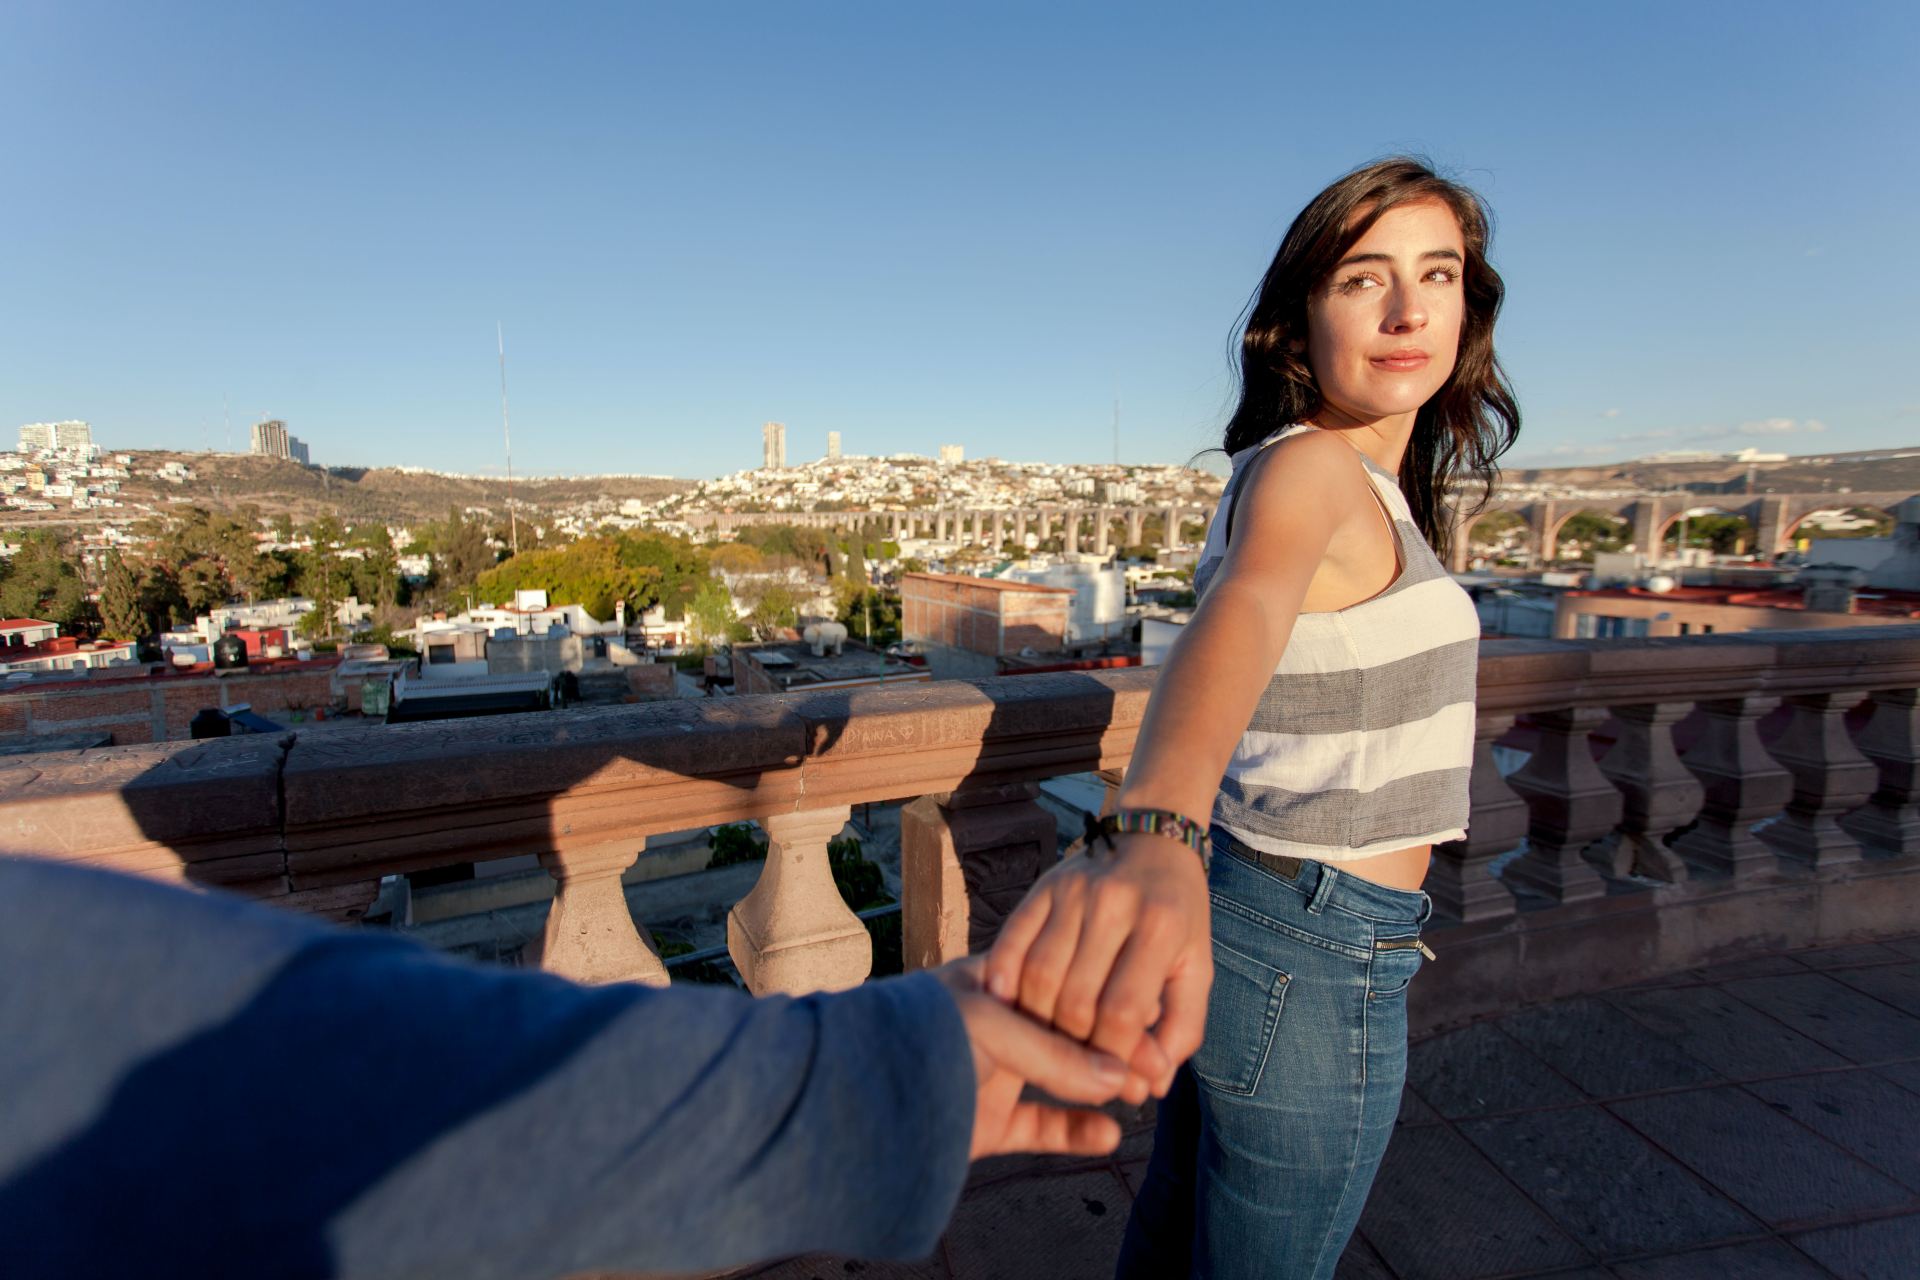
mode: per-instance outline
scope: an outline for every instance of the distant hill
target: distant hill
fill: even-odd
[[[1908,448],[1800,456],[1777,462],[1631,460],[1610,464],[1552,468],[1503,468],[1502,487],[1559,486],[1588,489],[1640,488],[1655,491],[1683,489],[1704,493],[1859,491],[1909,490],[1920,494],[1920,445]]]
[[[307,467],[288,460],[253,455],[120,450],[133,458],[133,476],[122,482],[121,508],[85,512],[7,513],[6,524],[94,524],[138,518],[142,506],[160,510],[183,503],[230,507],[252,502],[266,514],[288,513],[299,523],[330,509],[349,521],[405,523],[444,518],[451,506],[483,508],[504,516],[506,509],[505,479],[464,477],[397,468]],[[524,512],[549,514],[591,503],[604,503],[610,511],[629,498],[652,502],[692,486],[696,482],[653,477],[589,476],[552,479],[515,479],[514,502]],[[172,460],[193,470],[195,479],[178,485],[156,478],[150,473]]]

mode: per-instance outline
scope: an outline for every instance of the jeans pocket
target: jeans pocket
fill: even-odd
[[[1215,969],[1203,1043],[1191,1062],[1197,1078],[1212,1088],[1229,1094],[1250,1095],[1257,1090],[1270,1050],[1290,979],[1289,975],[1214,938],[1212,947]]]
[[[1374,945],[1374,954],[1368,973],[1368,1000],[1382,1000],[1403,997],[1421,965],[1423,956],[1429,953],[1417,934],[1411,936],[1378,938]]]

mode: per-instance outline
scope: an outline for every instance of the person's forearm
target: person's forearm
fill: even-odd
[[[154,1275],[392,1277],[430,1275],[509,1280],[605,1270],[698,1271],[814,1250],[905,1258],[932,1250],[966,1177],[974,1095],[971,1047],[953,999],[928,976],[888,980],[834,996],[760,1000],[701,986],[583,988],[545,975],[458,963],[386,935],[323,929],[290,913],[117,876],[0,860],[0,960],[15,996],[0,996],[0,1042],[27,1048],[0,1058],[0,1252],[10,1276]]]
[[[1285,647],[1296,611],[1226,577],[1216,582],[1203,605],[1176,642],[1158,676],[1117,801],[1122,807],[1170,809],[1203,824],[1208,820],[1222,776]]]

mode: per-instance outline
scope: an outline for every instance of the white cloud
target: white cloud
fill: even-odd
[[[1609,408],[1603,412],[1602,417],[1609,419],[1613,419],[1619,417],[1622,411],[1618,408]]]

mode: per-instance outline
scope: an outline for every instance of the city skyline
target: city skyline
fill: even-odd
[[[1165,19],[1125,5],[1088,25],[1064,10],[988,18],[857,10],[803,16],[757,7],[745,35],[727,19],[661,7],[455,24],[448,7],[352,21],[337,14],[240,15],[189,5],[163,19],[134,7],[26,3],[0,18],[0,131],[22,189],[63,193],[0,210],[0,233],[33,249],[0,267],[13,306],[0,321],[0,410],[17,424],[81,419],[119,447],[243,449],[244,424],[265,404],[335,459],[483,474],[500,469],[493,322],[515,328],[516,470],[713,476],[752,466],[754,422],[786,422],[795,459],[818,457],[835,431],[853,454],[920,453],[961,440],[970,455],[1061,461],[1112,457],[1116,397],[1122,462],[1181,462],[1215,445],[1231,396],[1228,332],[1293,210],[1322,183],[1370,155],[1421,149],[1486,193],[1498,217],[1494,255],[1510,286],[1500,343],[1528,417],[1512,466],[1602,462],[1669,449],[1855,451],[1900,445],[1920,427],[1901,340],[1873,298],[1901,297],[1920,272],[1897,251],[1916,177],[1878,162],[1897,140],[1899,51],[1913,47],[1915,17],[1896,6],[1711,11],[1491,12],[1450,19],[1422,50],[1448,76],[1471,59],[1475,73],[1436,95],[1418,58],[1386,57],[1333,17],[1246,9]],[[1278,125],[1255,110],[1276,48],[1326,51],[1286,60],[1287,102],[1328,107]],[[234,101],[235,65],[269,69],[301,92]],[[88,94],[59,91],[85,67]]]

